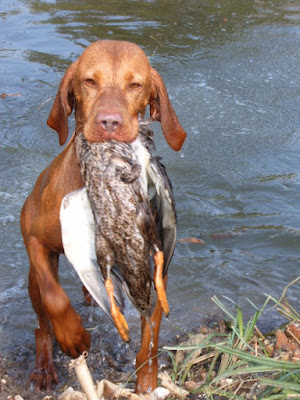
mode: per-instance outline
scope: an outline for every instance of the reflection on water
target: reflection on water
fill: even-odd
[[[107,1],[88,0],[81,4],[71,1],[29,1],[15,0],[2,5],[1,20],[0,65],[1,93],[15,94],[20,93],[20,97],[0,98],[1,137],[0,146],[0,224],[1,228],[0,295],[1,348],[25,339],[33,342],[34,315],[27,296],[27,278],[28,264],[19,229],[19,211],[39,173],[60,150],[56,135],[45,124],[60,79],[65,69],[89,43],[100,38],[134,41],[144,48],[152,64],[163,76],[175,109],[188,134],[188,139],[180,154],[175,154],[167,146],[157,125],[156,130],[157,152],[163,156],[173,183],[176,197],[180,238],[198,236],[205,244],[178,243],[170,271],[168,294],[171,310],[170,321],[162,332],[164,340],[177,332],[172,323],[190,328],[214,317],[219,312],[209,298],[215,294],[229,296],[250,311],[247,298],[259,305],[264,301],[264,292],[278,297],[286,284],[299,275],[299,243],[300,225],[299,208],[300,68],[299,35],[300,6],[297,1],[161,1]],[[71,296],[75,308],[85,314],[79,280],[64,261],[61,267],[61,282]],[[299,286],[290,290],[291,300],[299,299]],[[139,318],[130,310],[131,324],[136,330]],[[273,322],[271,313],[266,319]]]

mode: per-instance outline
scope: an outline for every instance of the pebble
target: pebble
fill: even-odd
[[[285,333],[279,329],[278,329],[276,333],[276,343],[277,347],[281,350],[288,351],[293,351],[297,350],[298,346],[299,345],[292,340],[289,340]],[[295,336],[300,333],[300,332],[298,334],[297,330],[298,329],[296,325],[290,324],[286,331],[288,335],[289,329],[291,333],[293,331],[294,336]]]
[[[300,323],[298,322],[293,322],[288,325],[286,330],[287,334],[291,333],[296,339],[300,341]]]
[[[274,354],[274,345],[270,344],[269,344],[266,346],[266,350],[270,357],[272,357]]]
[[[188,380],[185,384],[187,390],[190,392],[199,388],[203,382],[189,381]]]
[[[298,359],[299,361],[300,359],[300,349],[296,349],[298,350],[295,350],[294,355],[294,357]]]
[[[288,339],[282,330],[278,329],[276,332],[276,343],[279,349],[283,350],[287,350],[289,342]]]
[[[170,391],[168,389],[161,387],[157,387],[152,393],[152,397],[157,400],[163,400],[167,398],[170,394]]]

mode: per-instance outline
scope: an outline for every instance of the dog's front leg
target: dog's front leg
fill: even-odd
[[[89,349],[90,343],[90,335],[83,327],[80,316],[76,313],[72,306],[68,297],[59,284],[57,275],[58,259],[58,255],[51,252],[45,247],[35,238],[31,237],[27,242],[27,249],[30,261],[29,286],[29,292],[33,307],[37,314],[38,318],[39,326],[36,332],[36,367],[31,377],[36,388],[50,390],[52,385],[58,382],[57,374],[53,365],[52,352],[52,336],[50,322],[55,336],[62,350],[66,353],[73,357],[77,357],[84,351]]]

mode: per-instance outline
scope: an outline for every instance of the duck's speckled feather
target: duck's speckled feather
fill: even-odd
[[[150,316],[155,304],[155,292],[152,280],[151,255],[163,248],[165,258],[164,273],[166,272],[173,253],[176,233],[176,218],[171,185],[164,169],[158,158],[153,158],[151,154],[153,147],[152,132],[148,126],[142,126],[140,130],[139,138],[134,142],[130,144],[113,141],[102,143],[88,143],[82,135],[78,135],[75,142],[78,157],[95,221],[95,239],[97,260],[104,278],[107,279],[107,270],[112,267],[117,268],[121,277],[125,283],[126,292],[138,310],[146,316]]]

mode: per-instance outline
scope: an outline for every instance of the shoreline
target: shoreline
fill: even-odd
[[[185,398],[196,399],[201,397],[191,393],[205,383],[209,372],[213,379],[216,375],[215,370],[210,371],[214,357],[214,349],[200,347],[195,351],[195,346],[205,343],[208,339],[212,342],[221,342],[224,335],[229,335],[232,329],[223,319],[209,326],[203,325],[194,329],[191,333],[182,335],[170,344],[162,346],[159,358],[160,372],[164,371],[169,376],[174,376],[174,360],[178,370],[184,370],[184,364],[188,357],[190,364],[187,379],[179,385],[182,389],[187,390],[188,394]],[[56,345],[54,350],[55,364],[61,381],[53,392],[48,393],[31,391],[28,385],[29,373],[34,364],[34,343],[16,347],[5,357],[0,356],[0,369],[1,383],[0,400],[22,400],[57,400],[67,388],[71,387],[76,391],[82,391],[74,371],[69,372],[68,366],[72,358],[63,354]],[[279,360],[290,362],[295,362],[295,370],[300,368],[300,322],[288,324],[285,330],[278,329],[274,332],[264,335],[256,328],[249,343],[257,355],[261,354],[264,358],[266,350],[270,359]],[[87,359],[87,364],[95,382],[104,378],[112,383],[124,384],[134,372],[134,368],[125,351],[120,352],[117,357],[114,357],[112,349],[105,349],[95,346]],[[242,389],[249,393],[261,390],[256,383],[254,388]],[[222,385],[233,385],[234,379],[224,379]],[[134,378],[126,387],[134,388]],[[92,339],[97,342],[97,332]],[[217,400],[222,397],[211,397]],[[247,399],[256,397],[243,397]],[[172,353],[173,360],[169,357]],[[214,337],[213,341],[208,337]]]

